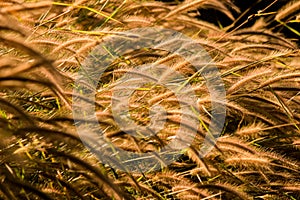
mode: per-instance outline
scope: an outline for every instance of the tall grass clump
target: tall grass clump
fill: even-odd
[[[298,31],[292,26],[299,23],[299,1],[293,1],[278,8],[271,5],[248,17],[256,23],[248,24],[247,19],[241,27],[238,16],[247,15],[247,12],[242,12],[234,1],[226,0],[219,1],[213,0],[179,1],[168,2],[152,1],[98,1],[94,0],[20,1],[9,0],[0,3],[0,179],[0,199],[300,199],[300,142],[300,104],[300,56]],[[143,49],[128,52],[115,60],[100,77],[96,95],[96,115],[101,129],[105,130],[106,137],[119,147],[131,152],[147,152],[156,151],[170,141],[182,123],[190,132],[196,130],[197,134],[189,148],[185,149],[182,156],[171,164],[157,171],[137,172],[128,172],[115,169],[101,162],[84,147],[76,131],[74,120],[72,113],[72,95],[83,98],[82,94],[72,94],[79,71],[90,52],[107,36],[138,27],[162,27],[179,31],[192,38],[208,52],[219,70],[226,89],[226,120],[222,134],[217,140],[214,149],[202,158],[198,153],[211,120],[212,109],[210,96],[204,80],[190,63],[176,55],[157,49]],[[181,118],[184,113],[180,110],[179,101],[171,91],[158,85],[146,85],[135,91],[129,101],[131,116],[138,125],[146,125],[150,122],[148,111],[151,106],[159,104],[165,108],[168,115],[164,129],[154,137],[142,140],[125,133],[119,129],[113,117],[111,104],[112,92],[118,80],[128,71],[140,65],[148,63],[162,64],[180,73],[189,81],[197,97],[199,127],[191,127],[189,122],[182,122]],[[204,9],[214,10],[231,21],[231,25],[214,24],[199,17]],[[288,37],[280,30],[286,27],[293,35]],[[133,133],[136,127],[128,127]]]

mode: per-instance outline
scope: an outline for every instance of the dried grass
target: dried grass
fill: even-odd
[[[300,54],[299,47],[290,39],[267,28],[267,17],[261,16],[265,22],[260,24],[261,29],[242,29],[233,23],[233,31],[229,32],[205,21],[198,20],[194,17],[198,8],[210,8],[225,14],[228,18],[234,21],[239,9],[229,0],[216,1],[212,0],[185,1],[176,3],[124,1],[67,1],[63,3],[46,1],[29,2],[20,0],[0,2],[0,132],[4,139],[0,141],[0,198],[7,199],[84,199],[89,198],[106,199],[243,199],[272,197],[296,199],[300,198],[299,191],[299,151],[300,101],[299,97],[300,77],[299,66]],[[205,85],[205,79],[185,60],[160,50],[145,50],[130,52],[113,62],[101,77],[96,96],[96,116],[107,137],[116,145],[126,150],[134,152],[145,152],[157,150],[171,140],[181,125],[188,132],[193,132],[197,134],[190,147],[182,151],[181,157],[175,162],[155,172],[133,173],[113,169],[99,162],[82,144],[75,127],[71,107],[71,97],[79,98],[88,105],[94,102],[81,94],[72,94],[73,82],[87,55],[107,35],[116,35],[120,31],[149,25],[175,29],[191,37],[206,49],[219,70],[226,89],[226,101],[227,116],[222,135],[218,138],[214,149],[202,158],[198,153],[210,123],[212,110],[210,95]],[[195,93],[198,107],[195,112],[200,127],[193,127],[188,119],[196,119],[188,113],[182,113],[179,105],[189,103],[177,99],[173,92],[163,88],[144,85],[134,93],[130,101],[130,112],[138,124],[147,124],[149,116],[147,112],[152,105],[160,104],[167,110],[165,129],[152,137],[142,139],[127,135],[124,131],[119,129],[111,110],[112,92],[119,78],[137,66],[153,62],[165,65],[185,76]],[[282,8],[276,13],[275,21],[288,19],[299,10],[299,2],[294,1],[291,5]],[[87,90],[95,89],[90,83],[82,83]],[[122,168],[121,164],[111,155],[111,161]],[[168,79],[169,73],[162,73],[161,80]],[[136,71],[135,76],[152,78]],[[176,40],[168,40],[164,45],[172,45]],[[93,120],[74,119],[91,124]],[[136,132],[136,127],[128,127],[129,131]],[[202,63],[208,67],[212,63]]]

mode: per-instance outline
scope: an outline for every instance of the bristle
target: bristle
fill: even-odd
[[[295,1],[291,3],[288,3],[284,8],[279,11],[275,17],[275,20],[281,20],[287,17],[295,12],[300,10],[300,3],[299,1]]]

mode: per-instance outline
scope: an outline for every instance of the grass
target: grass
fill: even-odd
[[[236,23],[241,12],[231,1],[220,1],[208,0],[175,2],[143,1],[99,1],[95,0],[61,1],[18,1],[9,0],[0,3],[0,132],[0,199],[300,199],[300,150],[299,146],[300,106],[300,67],[299,32],[293,24],[299,24],[299,2],[293,1],[283,5],[276,1],[270,6],[262,8],[260,12],[241,24]],[[187,133],[197,133],[192,145],[182,151],[183,155],[169,165],[165,165],[159,155],[157,159],[163,167],[157,171],[133,172],[113,168],[100,162],[82,143],[74,125],[74,117],[72,113],[72,98],[75,80],[89,53],[100,43],[104,37],[134,28],[158,26],[179,31],[192,38],[204,47],[218,68],[225,86],[226,94],[226,119],[223,131],[214,148],[205,157],[199,157],[198,153],[211,120],[212,104],[205,80],[191,64],[179,56],[159,49],[141,49],[129,52],[115,59],[103,74],[96,89],[96,116],[100,126],[113,144],[127,151],[136,152],[147,152],[158,151],[172,140],[182,124]],[[190,84],[196,96],[196,112],[198,127],[194,127],[191,120],[181,121],[187,114],[180,109],[181,102],[169,89],[157,84],[144,84],[134,91],[129,102],[129,113],[136,126],[127,127],[135,136],[126,133],[118,124],[113,116],[111,99],[118,82],[125,73],[146,63],[162,64],[182,75],[185,79],[184,84]],[[168,115],[163,117],[165,124],[158,134],[147,137],[147,130],[140,131],[136,125],[143,126],[151,123],[150,107],[156,105],[162,106]],[[214,24],[198,18],[198,8],[204,9],[211,8],[227,17],[233,23],[227,27],[220,21]],[[73,95],[89,104],[88,99],[81,93]],[[111,161],[116,165],[122,165],[119,160],[112,157]],[[169,78],[168,74],[162,74],[162,80]],[[86,89],[94,88],[86,82]],[[136,76],[143,75],[137,71]],[[256,23],[250,24],[251,19]],[[290,30],[291,35],[285,33]]]

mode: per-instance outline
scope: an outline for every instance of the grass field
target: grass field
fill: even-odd
[[[225,0],[159,1],[129,0],[56,0],[52,1],[32,0],[5,0],[0,2],[0,198],[9,200],[20,199],[185,199],[246,199],[295,200],[300,199],[300,39],[300,1],[257,1],[245,7],[241,1]],[[128,37],[122,32],[144,27],[160,27],[182,33],[204,48],[211,59],[211,63],[202,63],[206,67],[214,64],[223,83],[226,94],[226,102],[221,103],[226,107],[225,122],[212,150],[202,157],[199,153],[214,116],[214,101],[211,97],[211,91],[207,86],[208,82],[194,66],[184,58],[163,49],[144,48],[128,51],[122,55],[113,54],[114,49],[107,49],[114,59],[106,67],[100,77],[90,71],[84,78],[93,80],[78,84],[78,78],[95,47],[100,47],[108,36]],[[180,81],[179,88],[189,88],[194,96],[193,118],[183,118],[190,114],[181,108],[192,99],[179,99],[171,89],[157,82],[145,83],[134,89],[128,100],[128,112],[133,123],[120,127],[118,120],[124,119],[113,114],[123,107],[118,105],[123,99],[114,92],[132,87],[126,83],[119,84],[122,77],[148,77],[138,70],[133,76],[128,75],[134,70],[151,63],[166,66],[173,74],[153,69],[148,72],[163,80]],[[135,154],[147,153],[156,155],[156,171],[143,160],[137,164],[137,171],[128,170],[121,162],[127,162],[118,157],[113,146],[109,155],[103,153],[117,168],[104,163],[83,144],[75,122],[81,122],[103,130],[103,134],[114,146]],[[166,164],[157,152],[170,143],[183,125],[186,134],[196,133],[190,145],[181,151],[181,156]],[[86,113],[79,111],[91,104],[86,96],[89,91],[94,95],[94,115],[98,123],[96,126],[86,118]],[[161,118],[152,120],[151,108],[163,108],[166,114]],[[155,135],[147,136],[149,130],[141,128],[153,123],[155,128],[163,127]],[[180,39],[173,38],[164,42],[170,46]],[[84,104],[76,105],[73,99],[81,99]],[[116,48],[122,49],[126,43],[117,43]],[[186,51],[193,50],[193,44],[188,44]],[[100,59],[99,65],[107,63]],[[74,115],[77,108],[80,114]],[[147,167],[142,171],[141,166]]]

